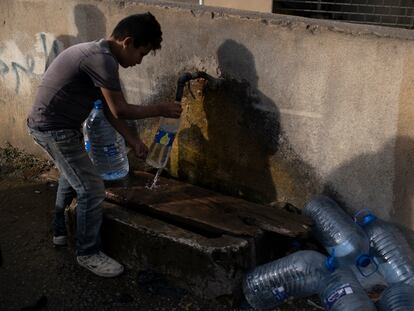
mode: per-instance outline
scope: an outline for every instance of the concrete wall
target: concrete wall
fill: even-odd
[[[254,0],[256,1],[244,0],[204,0],[204,4],[208,6],[215,6],[229,8],[233,8],[238,9],[255,11],[262,12],[267,12],[271,13],[272,11],[273,4],[273,0]]]
[[[163,49],[155,56],[148,56],[141,66],[121,71],[123,86],[131,103],[140,104],[149,102],[151,98],[166,98],[173,95],[178,74],[186,70],[203,70],[226,79],[218,88],[203,87],[200,82],[193,83],[195,99],[187,94],[184,104],[183,124],[172,154],[170,172],[185,180],[258,201],[287,201],[301,207],[311,195],[324,191],[333,195],[352,210],[368,207],[387,219],[391,219],[407,227],[414,228],[413,196],[414,192],[414,136],[413,109],[414,43],[410,31],[353,25],[268,14],[254,13],[156,1],[96,1],[2,0],[0,6],[0,108],[2,118],[0,134],[1,143],[8,141],[31,152],[41,153],[25,132],[25,118],[32,102],[47,59],[67,45],[108,35],[117,21],[128,14],[150,11],[159,19],[164,31]],[[157,125],[156,118],[139,122],[141,134],[149,144]]]

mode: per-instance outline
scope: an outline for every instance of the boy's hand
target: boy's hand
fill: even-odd
[[[163,103],[158,105],[159,109],[159,112],[160,116],[161,116],[169,118],[179,118],[182,112],[182,110],[181,103],[176,101],[175,102]]]
[[[131,146],[134,151],[135,155],[139,158],[145,160],[147,156],[148,152],[148,147],[139,139]]]

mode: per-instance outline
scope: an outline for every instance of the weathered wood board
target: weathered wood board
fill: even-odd
[[[260,230],[272,232],[291,237],[302,236],[309,232],[310,221],[301,215],[292,214],[281,209],[249,202],[242,199],[220,194],[213,191],[174,180],[161,177],[156,190],[150,190],[146,187],[152,182],[154,175],[146,172],[134,172],[129,179],[118,185],[114,184],[107,187],[107,200],[135,210],[158,216],[163,219],[213,233],[226,234],[236,236],[257,237]]]

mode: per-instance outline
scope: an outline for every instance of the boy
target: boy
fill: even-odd
[[[88,116],[96,99],[100,99],[104,102],[106,117],[117,131],[122,134],[128,144],[135,152],[138,157],[145,158],[148,149],[139,138],[130,130],[125,121],[160,116],[178,118],[182,111],[180,104],[175,102],[140,106],[128,104],[125,99],[121,90],[118,69],[119,65],[125,68],[140,64],[143,58],[150,52],[161,48],[162,34],[160,26],[154,16],[149,13],[129,16],[120,21],[113,31],[109,39],[79,44],[67,49],[57,56],[45,73],[27,121],[29,130],[35,141],[46,150],[53,160],[60,173],[53,226],[53,243],[57,246],[67,245],[67,235],[64,216],[64,210],[71,202],[77,196],[76,223],[76,247],[77,263],[101,277],[113,277],[123,273],[123,266],[100,251],[100,229],[102,221],[102,213],[101,204],[105,196],[104,184],[83,148],[83,137],[81,131],[81,124]]]

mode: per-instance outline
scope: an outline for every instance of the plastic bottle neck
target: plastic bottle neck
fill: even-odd
[[[364,226],[369,224],[377,220],[377,217],[367,209],[363,209],[355,214],[354,219],[356,223],[363,227]]]
[[[378,218],[374,215],[370,214],[368,215],[366,215],[363,219],[362,225],[366,225],[371,223],[373,222]]]
[[[356,265],[359,267],[367,267],[371,262],[371,258],[367,255],[363,254],[365,255],[360,255],[357,259],[356,261]]]
[[[334,256],[328,256],[325,261],[325,267],[326,267],[328,271],[333,272],[337,267],[337,263]]]

